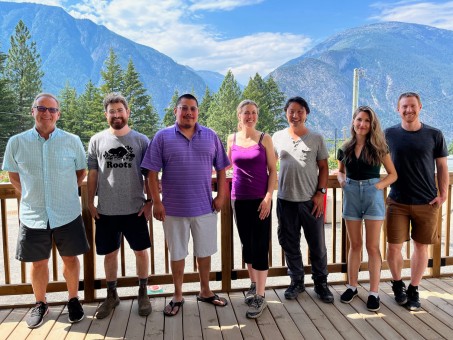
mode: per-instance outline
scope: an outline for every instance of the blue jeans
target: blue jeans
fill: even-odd
[[[301,228],[303,228],[306,241],[310,252],[309,254],[312,267],[312,277],[314,281],[326,278],[328,274],[327,267],[327,251],[325,243],[324,216],[317,218],[311,214],[314,205],[313,201],[297,202],[288,201],[281,199],[277,199],[277,214],[279,223],[278,230],[278,236],[279,242],[285,253],[286,262],[288,267],[288,273],[292,280],[304,280],[304,270],[302,258],[300,241],[301,239]]]
[[[376,188],[375,184],[379,182],[380,178],[376,178],[365,180],[353,180],[349,178],[346,178],[346,183],[343,189],[343,218],[346,220],[384,220],[385,214],[385,207],[383,191]]]

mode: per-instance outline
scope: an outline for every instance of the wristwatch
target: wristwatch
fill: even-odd
[[[316,190],[322,193],[322,194],[326,194],[327,190],[326,188],[319,188]]]

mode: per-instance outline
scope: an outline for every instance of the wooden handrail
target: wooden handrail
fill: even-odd
[[[220,268],[211,272],[210,281],[221,281],[221,291],[228,292],[233,290],[232,285],[232,280],[247,278],[248,274],[242,262],[236,269],[235,262],[235,244],[238,248],[238,240],[233,237],[233,218],[230,200],[230,190],[226,190],[225,205],[220,214]],[[22,269],[21,282],[12,282],[9,262],[11,245],[7,241],[12,222],[8,223],[8,214],[17,214],[18,204],[18,197],[11,183],[0,183],[0,194],[1,220],[3,251],[3,268],[0,268],[4,282],[0,282],[0,295],[10,295],[32,293],[31,285],[27,280],[24,263],[19,264]],[[341,205],[337,203],[337,199],[341,199],[341,189],[335,175],[330,175],[328,182],[329,194],[332,199],[332,204],[326,212],[331,222],[327,225],[332,226],[330,249],[328,267],[329,273],[342,273],[341,279],[335,282],[346,282],[347,253],[348,247],[344,220],[338,220],[337,215]],[[84,291],[84,300],[88,302],[96,300],[96,293],[99,289],[107,287],[105,278],[96,278],[96,258],[94,238],[94,224],[88,208],[86,180],[82,185],[80,191],[81,197],[82,215],[85,226],[90,249],[83,257],[84,264],[79,288]],[[443,238],[444,246],[440,243],[431,247],[429,268],[431,277],[439,277],[447,274],[442,274],[441,268],[449,266],[453,268],[453,258],[450,253],[452,202],[452,194],[453,172],[450,171],[447,201],[439,213],[440,217],[438,227]],[[169,269],[168,250],[165,243],[163,247],[158,249],[150,248],[150,270],[151,274],[149,280],[151,284],[172,284],[172,279]],[[269,277],[287,277],[283,251],[280,255],[272,253],[279,261],[270,261]],[[49,284],[48,292],[66,291],[66,285],[56,267],[54,276]],[[118,287],[129,287],[136,286],[138,280],[133,276],[127,276],[123,268],[122,274],[118,279]],[[156,272],[156,254],[164,257],[164,272]],[[388,269],[385,257],[386,253],[385,244],[385,228],[382,234],[381,250],[384,258],[382,269]],[[195,271],[184,274],[184,282],[198,282],[198,275]],[[410,248],[407,246],[404,268],[410,268]],[[149,226],[151,240],[154,241],[155,232],[152,219]],[[8,201],[15,206],[16,211],[8,211]],[[362,269],[367,270],[367,262],[363,261],[360,265]],[[311,268],[306,264],[305,269],[306,274],[311,274]],[[128,259],[123,254],[122,267]],[[228,186],[231,190],[231,178]],[[214,190],[216,184],[213,179]],[[158,253],[164,251],[164,255]]]

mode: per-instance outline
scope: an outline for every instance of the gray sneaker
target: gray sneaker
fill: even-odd
[[[150,314],[152,309],[151,304],[149,298],[147,294],[147,287],[145,286],[141,286],[139,287],[138,300],[138,314],[141,316],[146,316]]]
[[[110,315],[110,314],[115,307],[119,305],[120,301],[116,289],[112,289],[114,290],[107,290],[107,297],[98,309],[95,316],[98,319],[102,319]]]
[[[256,293],[256,283],[254,282],[252,282],[248,291],[246,292],[244,301],[249,307],[252,302]]]
[[[32,308],[28,316],[27,317],[26,321],[28,328],[32,329],[41,326],[43,322],[44,316],[48,314],[48,306],[45,302],[38,301],[35,306],[36,307]]]
[[[263,296],[256,294],[254,298],[250,304],[250,306],[246,313],[246,317],[249,318],[253,319],[258,318],[262,314],[264,309],[267,307],[267,303]]]

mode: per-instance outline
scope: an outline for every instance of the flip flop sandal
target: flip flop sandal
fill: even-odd
[[[172,299],[170,302],[165,308],[163,312],[165,316],[173,316],[177,315],[179,311],[184,303],[184,298],[179,302],[174,302]],[[168,305],[171,309],[168,312]],[[172,312],[175,310],[175,313]]]
[[[222,307],[226,306],[228,303],[226,299],[222,297],[220,297],[216,294],[213,295],[213,296],[206,298],[201,296],[197,296],[197,300],[203,302],[209,303],[215,306]],[[215,301],[220,301],[222,304],[215,303]]]

